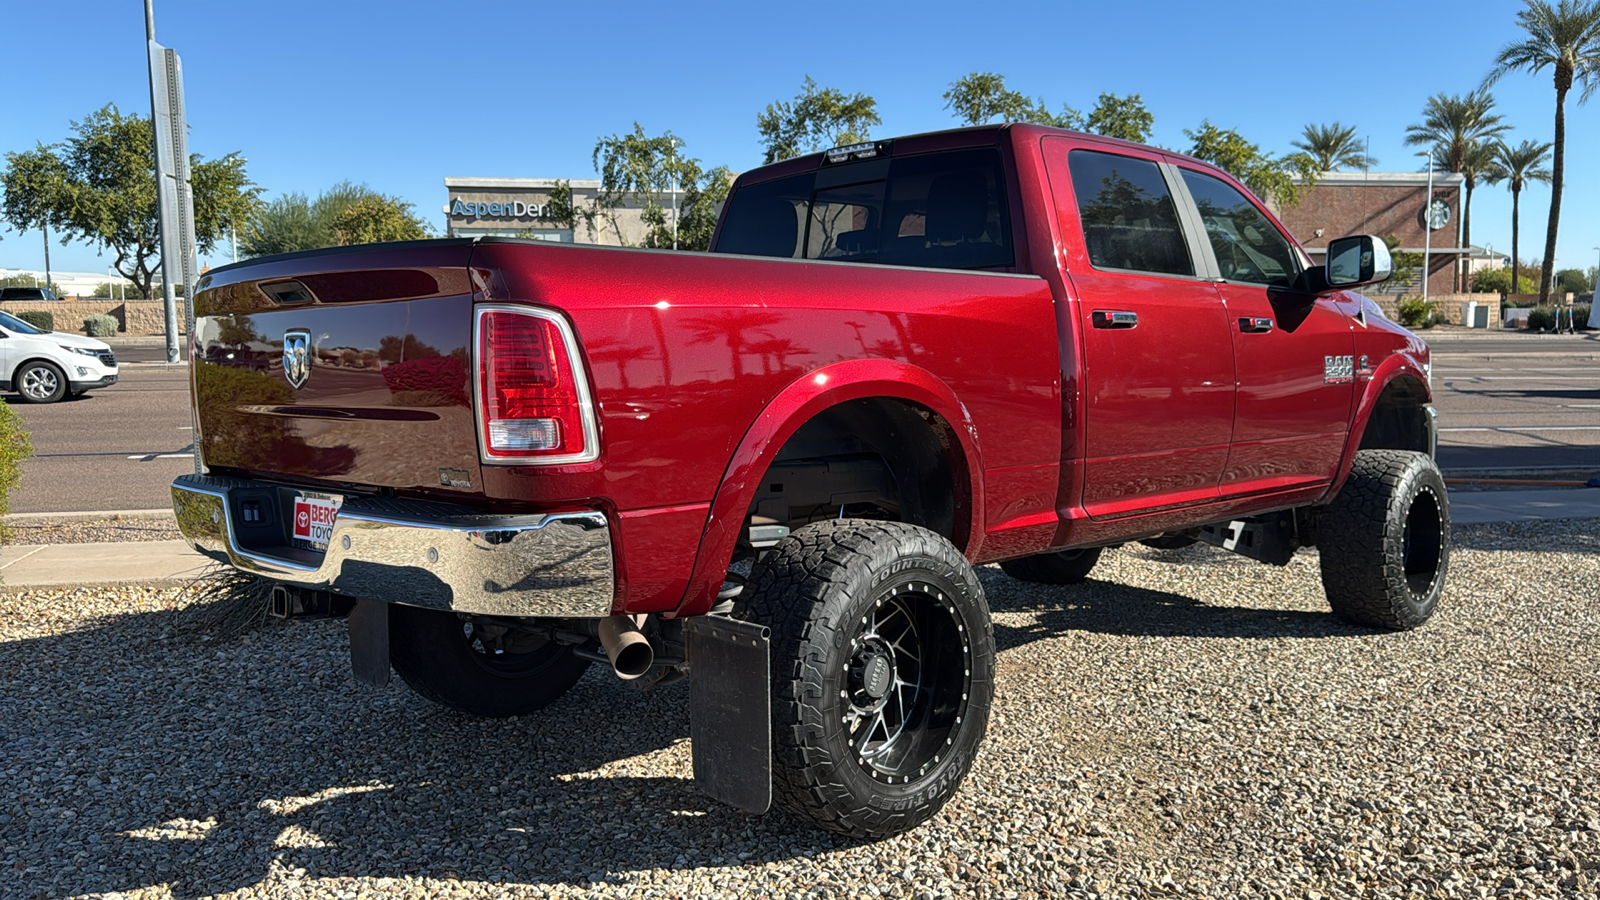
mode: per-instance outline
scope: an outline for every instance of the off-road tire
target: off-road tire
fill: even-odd
[[[976,575],[959,550],[933,531],[901,523],[842,519],[810,524],[785,537],[758,561],[733,615],[771,628],[773,791],[775,805],[824,829],[863,839],[880,839],[907,831],[934,815],[958,790],[984,737],[992,699],[995,655],[988,605]],[[885,722],[896,714],[904,725],[892,738]],[[919,679],[909,702],[901,678]],[[863,712],[862,704],[880,704],[875,712]],[[917,645],[915,666],[907,649]],[[883,677],[895,679],[885,691]]]
[[[1002,562],[1000,567],[1008,575],[1024,582],[1058,585],[1076,584],[1085,580],[1100,558],[1103,548],[1086,548],[1084,549],[1054,551]]]
[[[570,647],[551,641],[533,652],[495,657],[474,647],[464,621],[454,613],[394,604],[389,606],[390,657],[393,668],[417,694],[440,705],[473,715],[496,718],[525,714],[543,708],[563,696],[585,672],[590,662],[573,655]]]
[[[66,377],[60,368],[51,363],[36,360],[25,364],[16,371],[12,386],[20,398],[27,403],[40,404],[54,403],[66,397],[70,388]]]
[[[1352,624],[1397,630],[1419,627],[1433,614],[1439,600],[1447,570],[1451,539],[1448,500],[1444,482],[1433,460],[1424,453],[1394,450],[1359,450],[1349,478],[1323,517],[1318,542],[1322,583],[1333,613]]]

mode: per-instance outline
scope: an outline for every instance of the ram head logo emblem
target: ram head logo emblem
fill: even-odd
[[[302,388],[308,380],[310,372],[310,334],[308,330],[291,330],[284,333],[283,350],[283,366],[285,375],[290,384],[297,389]]]

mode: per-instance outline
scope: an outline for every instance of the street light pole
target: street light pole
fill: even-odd
[[[51,273],[49,249],[49,243],[48,222],[41,222],[41,227],[44,239],[45,287],[47,291],[51,289]]]
[[[1424,204],[1423,217],[1425,245],[1424,254],[1424,262],[1422,274],[1422,299],[1424,306],[1428,303],[1431,247],[1432,216],[1431,212],[1433,200],[1433,175],[1434,163],[1432,151],[1425,153],[1420,153],[1416,155],[1428,157],[1428,165],[1427,189]]]
[[[669,138],[669,156],[672,180],[671,196],[673,219],[673,249],[678,250],[678,209],[677,204],[678,176],[675,163],[675,150],[676,138]]]

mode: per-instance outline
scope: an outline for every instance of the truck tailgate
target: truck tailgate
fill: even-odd
[[[289,254],[218,269],[202,278],[196,297],[192,365],[200,450],[206,466],[267,477],[371,487],[479,493],[481,481],[472,406],[471,343],[473,290],[468,271],[471,241],[430,241]]]

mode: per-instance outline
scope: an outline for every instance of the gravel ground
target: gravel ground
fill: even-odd
[[[21,545],[45,545],[120,541],[127,542],[162,541],[182,538],[172,514],[163,515],[86,520],[14,519],[5,522],[10,535],[6,543]]]
[[[236,638],[206,640],[193,629],[208,613],[170,588],[12,590],[0,602],[0,896],[474,897],[566,895],[676,897],[1591,897],[1600,892],[1600,715],[1593,668],[1600,651],[1600,520],[1461,528],[1445,603],[1430,625],[1409,634],[1374,633],[1337,624],[1324,610],[1312,552],[1277,570],[1202,547],[1164,553],[1135,546],[1107,554],[1092,581],[1073,589],[1039,589],[984,568],[1000,649],[997,705],[985,749],[960,795],[935,820],[898,839],[865,845],[813,831],[778,813],[752,818],[699,796],[691,781],[685,685],[642,694],[597,669],[543,715],[504,722],[477,721],[428,705],[396,682],[381,691],[357,686],[348,673],[343,625],[327,622],[273,623]]]

